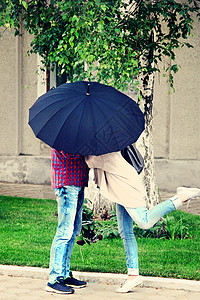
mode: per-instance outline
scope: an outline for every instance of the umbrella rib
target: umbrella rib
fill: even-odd
[[[46,123],[42,126],[40,130],[37,134],[38,136],[40,133],[50,120],[59,112],[64,108],[60,108],[59,110],[52,115]],[[73,109],[70,113],[69,115],[71,115],[71,114],[74,110],[75,108],[76,110],[76,107],[80,104],[77,104]],[[59,133],[60,131],[64,125],[64,123],[60,129],[59,128]]]
[[[101,97],[98,98],[97,96],[96,99],[97,97],[99,102],[105,103],[101,100]],[[109,102],[108,104],[110,108],[114,107],[112,105],[111,106]],[[133,125],[138,128],[140,127],[136,125],[138,124]],[[131,101],[135,102],[131,97],[130,100],[133,100]],[[123,108],[123,105],[120,107]],[[137,105],[136,102],[135,104]],[[128,96],[127,95],[127,97],[128,97]],[[128,100],[127,99],[127,101],[128,101]],[[138,107],[139,109],[139,106]],[[118,110],[119,110],[119,109],[118,108]]]
[[[95,116],[92,104],[91,106],[91,110],[93,113],[92,112],[93,124],[94,128],[95,126],[95,121],[94,114]],[[98,147],[97,146],[97,142],[95,146],[96,146],[96,150]],[[95,139],[95,141],[96,141],[96,140]]]
[[[60,132],[64,126],[67,120],[65,120],[62,125],[58,132],[57,137],[54,142],[54,145],[58,137]],[[79,104],[79,103],[73,108],[73,109],[68,116],[69,117],[73,112]],[[82,100],[81,98],[79,102],[82,101]]]
[[[100,95],[96,95],[96,99],[98,99],[98,101],[104,104],[106,103],[104,102],[105,100],[105,97],[104,100],[104,101],[102,101],[102,97]],[[113,111],[113,100],[112,103],[108,102],[111,100],[109,99],[108,98],[107,104]],[[130,99],[132,100],[131,97]]]
[[[99,108],[99,109],[102,113],[105,117],[105,115],[103,111],[102,111],[97,102],[96,104]],[[117,145],[118,145],[118,143],[116,138],[113,134],[112,136],[115,140]],[[106,121],[109,123],[111,121]]]
[[[66,101],[62,99],[59,100],[56,100],[56,101],[50,104],[44,108],[39,111],[40,112],[36,114],[31,120],[31,121],[35,119],[33,118],[36,118],[38,115],[39,114],[45,110],[46,109],[50,107],[56,103],[63,101]],[[55,111],[57,112],[53,114],[52,117],[58,112],[65,107],[70,104],[74,101],[74,97],[71,102],[66,103],[66,105],[61,108],[57,111]]]
[[[81,118],[82,120],[83,113],[85,106],[84,106],[82,111],[80,119],[79,124],[81,123]],[[75,145],[76,147],[77,143],[78,135],[76,134]],[[79,128],[78,125],[77,128]]]
[[[50,92],[52,91],[50,91],[43,95],[39,97],[35,103],[33,104],[36,105],[39,103],[41,103],[40,98],[44,97],[43,98],[42,101],[46,101],[49,99],[47,98],[52,98],[54,96],[58,95],[62,97],[66,95],[66,91],[65,91],[62,89],[58,90],[60,91],[56,90],[57,91],[53,90],[53,93]],[[82,92],[78,91],[79,94]],[[55,102],[59,102],[60,100],[59,101],[55,101]],[[70,96],[73,97],[75,96]],[[73,91],[75,91],[74,89]]]

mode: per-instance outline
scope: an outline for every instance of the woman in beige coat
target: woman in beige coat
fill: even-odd
[[[171,198],[159,204],[148,210],[145,203],[143,187],[139,176],[134,168],[122,157],[121,152],[115,152],[99,156],[89,156],[86,158],[86,162],[90,168],[94,168],[95,182],[100,189],[100,193],[110,200],[116,203],[116,209],[119,232],[124,244],[126,255],[126,259],[128,271],[128,277],[124,284],[116,290],[116,292],[125,293],[142,282],[141,276],[139,276],[138,257],[137,243],[133,231],[133,220],[140,228],[147,229],[152,227],[161,217],[170,212],[181,207],[183,203],[192,198],[200,197],[200,189],[194,188],[189,188],[181,187],[177,189],[177,194]]]

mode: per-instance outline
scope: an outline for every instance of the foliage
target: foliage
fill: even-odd
[[[137,79],[139,74],[151,74],[159,70],[158,62],[167,56],[175,63],[166,66],[165,71],[170,71],[170,82],[173,87],[173,75],[179,68],[175,62],[175,49],[185,46],[193,47],[186,41],[191,32],[195,12],[199,17],[199,0],[189,0],[178,1],[172,0],[159,0],[155,1],[143,0],[130,1],[120,0],[89,0],[85,1],[61,0],[57,1],[53,0],[1,0],[0,13],[0,27],[13,28],[16,36],[21,34],[23,29],[33,35],[30,52],[39,53],[46,67],[51,63],[53,67],[57,64],[61,72],[67,72],[69,80],[94,79],[114,86],[118,88],[126,90],[129,85],[138,87]]]
[[[147,230],[140,229],[135,223],[134,226],[134,232],[136,236],[141,237],[159,238],[164,239],[170,239],[170,240],[191,238],[192,234],[189,230],[189,226],[185,224],[185,223],[181,217],[179,218],[181,219],[176,220],[174,216],[165,216],[151,228]]]
[[[188,225],[184,224],[184,220],[181,218],[178,220],[177,220],[172,216],[167,216],[164,218],[163,225],[164,225],[163,232],[166,232],[166,238],[168,238],[172,240],[190,238],[191,236]]]
[[[82,219],[82,227],[81,234],[79,237],[80,239],[76,242],[81,246],[82,246],[86,243],[89,244],[97,242],[97,241],[102,239],[102,235],[98,234],[96,229],[96,225],[93,219],[93,212],[87,205],[88,202],[92,202],[87,199],[84,200]]]
[[[157,238],[174,240],[178,239],[182,240],[183,239],[192,238],[193,234],[190,228],[188,221],[184,217],[174,212],[165,216],[159,221],[151,228],[146,230],[139,228],[135,222],[133,225],[134,233],[136,237],[151,238]],[[103,238],[108,238],[119,237],[116,213],[115,211],[111,212],[111,216],[110,220],[104,221],[96,225],[99,233],[103,234]]]
[[[97,225],[98,232],[102,235],[104,239],[109,238],[114,238],[119,237],[118,226],[117,222],[116,211],[111,211],[110,216],[110,218],[111,219],[100,222],[96,221]]]

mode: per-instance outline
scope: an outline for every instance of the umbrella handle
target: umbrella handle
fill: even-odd
[[[88,87],[86,95],[89,96],[91,94],[89,92],[90,84],[88,84]]]

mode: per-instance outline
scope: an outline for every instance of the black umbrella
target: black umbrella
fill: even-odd
[[[129,97],[110,86],[94,82],[78,81],[80,82],[67,83],[63,84],[56,88],[51,90],[40,97],[38,99],[29,110],[29,124],[36,136],[38,138],[53,148],[59,150],[63,150],[69,153],[87,155],[98,155],[118,151],[135,142],[138,138],[144,129],[144,118],[143,114],[136,103]]]

